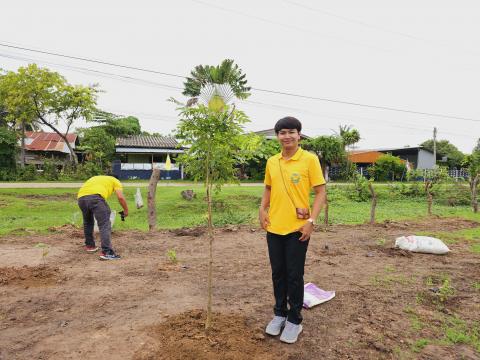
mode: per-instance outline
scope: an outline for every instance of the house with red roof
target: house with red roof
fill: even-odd
[[[70,152],[66,143],[62,137],[56,133],[52,132],[43,132],[25,131],[25,160],[26,164],[39,165],[43,165],[45,159],[52,160],[60,165],[69,160],[70,156]],[[72,133],[67,135],[67,139],[74,151],[78,143],[78,136]]]

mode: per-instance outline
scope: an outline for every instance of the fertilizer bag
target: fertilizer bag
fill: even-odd
[[[405,250],[415,252],[435,254],[446,254],[451,250],[439,239],[431,237],[411,235],[412,236],[403,236],[396,239],[395,243],[395,247]]]

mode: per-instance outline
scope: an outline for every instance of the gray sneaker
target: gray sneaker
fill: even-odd
[[[301,324],[297,325],[287,321],[284,329],[280,338],[280,341],[287,343],[292,344],[296,342],[300,333],[301,333],[303,329]]]
[[[276,336],[280,334],[281,330],[285,325],[287,317],[274,316],[274,317],[269,323],[266,328],[265,332],[270,335],[272,336]]]

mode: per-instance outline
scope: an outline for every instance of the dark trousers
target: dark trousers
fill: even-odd
[[[272,272],[272,277],[275,301],[274,314],[277,316],[287,317],[288,321],[295,324],[300,324],[302,321],[301,309],[302,310],[304,294],[304,280],[303,280],[305,260],[309,241],[300,241],[301,232],[296,232],[285,235],[279,235],[267,232],[267,239],[269,255]],[[289,306],[287,309],[287,302]]]
[[[111,240],[111,228],[110,215],[111,211],[106,201],[99,195],[87,195],[78,199],[78,203],[83,215],[83,219],[85,242],[86,246],[95,246],[94,231],[94,217],[97,221],[100,234],[102,250],[107,253],[112,251]]]

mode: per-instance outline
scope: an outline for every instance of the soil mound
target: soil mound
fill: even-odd
[[[227,359],[231,360],[250,359],[266,360],[279,358],[280,354],[274,349],[272,342],[279,340],[266,339],[263,334],[263,329],[250,323],[246,317],[239,315],[214,313],[212,329],[206,332],[204,327],[206,316],[206,312],[199,310],[193,310],[178,315],[169,317],[167,321],[149,328],[148,331],[152,337],[152,341],[145,344],[134,356],[134,360],[200,360]]]
[[[20,268],[12,267],[6,267],[0,268],[0,286],[5,285],[39,286],[45,286],[54,283],[59,274],[59,269],[56,267],[39,266],[33,267],[24,266]]]

